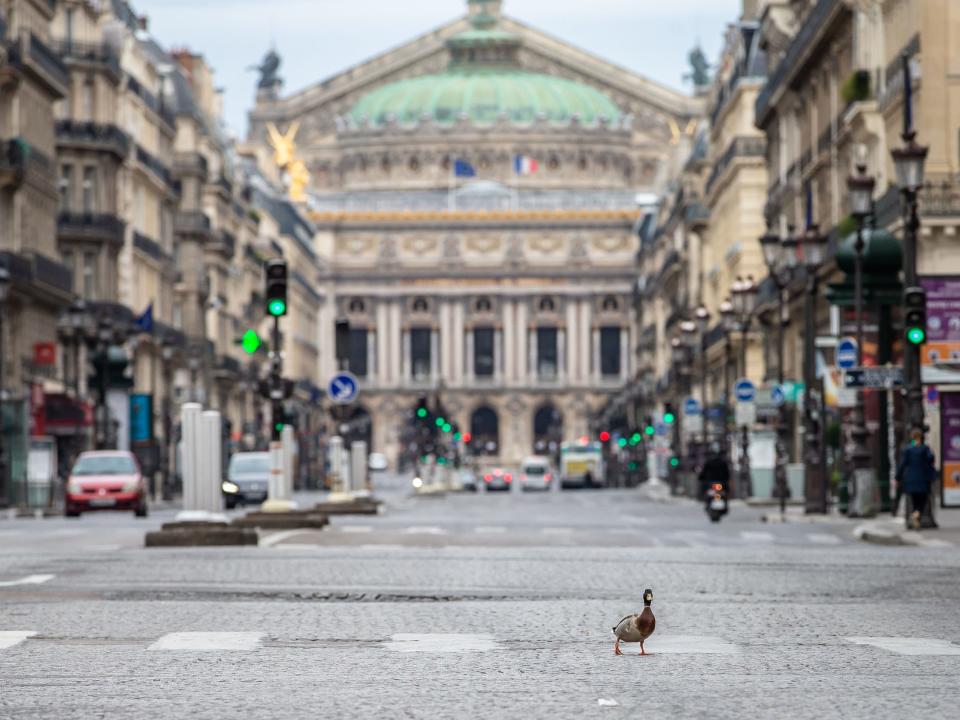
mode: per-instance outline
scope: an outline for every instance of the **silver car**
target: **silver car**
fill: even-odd
[[[246,452],[234,454],[231,458],[227,470],[227,477],[222,486],[226,509],[231,509],[240,504],[254,504],[261,503],[268,498],[270,471],[270,455],[266,452]]]

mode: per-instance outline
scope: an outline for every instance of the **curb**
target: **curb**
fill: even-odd
[[[925,537],[921,532],[906,530],[890,530],[881,528],[868,524],[862,524],[854,528],[852,535],[857,539],[863,542],[880,545],[893,546],[928,547],[954,547],[953,543],[941,539]]]

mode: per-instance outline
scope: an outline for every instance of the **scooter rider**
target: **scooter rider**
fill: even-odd
[[[709,492],[713,485],[718,484],[722,487],[726,504],[729,497],[730,483],[730,469],[729,464],[718,443],[713,443],[710,447],[710,456],[704,464],[699,475],[699,481],[702,496],[708,510],[711,497]]]

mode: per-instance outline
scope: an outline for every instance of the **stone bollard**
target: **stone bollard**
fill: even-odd
[[[350,454],[351,466],[351,479],[350,490],[354,493],[364,493],[368,491],[367,482],[368,461],[367,452],[367,446],[366,442],[360,441],[354,441],[351,446]]]
[[[201,511],[198,495],[199,449],[200,418],[202,413],[202,407],[196,403],[187,403],[182,406],[181,413],[182,442],[181,449],[181,469],[183,489],[183,511],[188,512]]]
[[[283,455],[283,473],[284,495],[284,499],[292,499],[295,485],[297,450],[294,428],[292,426],[286,425],[281,434],[281,440]]]
[[[220,412],[207,410],[200,415],[199,436],[200,441],[197,492],[198,510],[214,513],[221,512],[223,508],[221,488],[222,480],[222,424]]]
[[[330,464],[331,492],[337,493],[344,492],[343,479],[344,472],[343,463],[343,440],[340,436],[335,436],[330,438],[328,445],[328,455]]]

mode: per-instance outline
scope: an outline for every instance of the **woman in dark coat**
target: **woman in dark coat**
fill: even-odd
[[[924,444],[922,433],[918,430],[914,430],[911,435],[912,441],[903,451],[896,475],[901,491],[911,497],[913,511],[907,519],[908,526],[919,530],[921,517],[925,511],[935,476],[935,460],[932,451]]]

